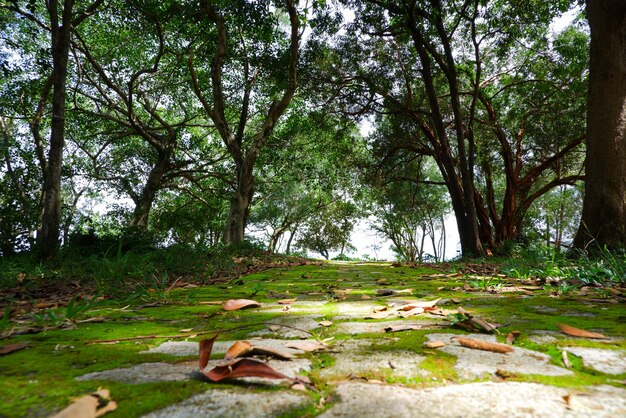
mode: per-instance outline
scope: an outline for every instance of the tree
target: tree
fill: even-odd
[[[243,243],[245,227],[254,193],[254,170],[257,159],[280,117],[286,110],[296,91],[300,34],[300,19],[294,0],[285,0],[280,9],[278,3],[273,11],[269,2],[238,2],[228,5],[220,5],[204,0],[200,4],[204,18],[211,31],[209,42],[190,46],[188,65],[192,88],[206,113],[214,125],[228,151],[233,163],[234,188],[224,235],[224,243],[229,244]],[[277,15],[284,10],[289,18],[289,44],[281,51],[284,35]],[[198,57],[211,62],[208,78],[196,68]]]
[[[49,148],[44,173],[42,196],[41,225],[37,238],[40,258],[48,260],[55,257],[58,248],[61,217],[61,174],[63,163],[63,153],[65,138],[66,83],[68,74],[68,62],[72,31],[97,10],[104,0],[96,0],[85,5],[81,11],[76,12],[74,0],[65,0],[61,3],[55,0],[46,2],[45,6],[48,22],[44,21],[32,3],[21,5],[17,2],[7,7],[12,11],[31,21],[35,24],[48,30],[50,35],[52,66],[50,77],[52,96],[52,112]]]
[[[567,71],[549,73],[532,63],[539,60],[535,51],[551,48],[546,33],[551,17],[565,6],[567,2],[550,3],[534,2],[532,7],[517,5],[509,6],[500,2],[462,1],[442,2],[437,0],[392,2],[372,0],[365,2],[345,2],[357,10],[357,17],[336,49],[343,65],[338,66],[333,61],[322,69],[329,75],[325,82],[335,87],[330,95],[348,104],[347,109],[351,114],[375,113],[392,115],[404,129],[393,144],[419,154],[433,157],[449,192],[464,255],[483,255],[485,247],[497,248],[518,236],[526,210],[541,195],[562,184],[571,184],[583,178],[577,173],[558,168],[573,165],[564,163],[585,137],[571,127],[565,136],[559,131],[564,123],[549,125],[555,129],[547,134],[539,128],[548,119],[573,122],[579,119],[580,107],[576,105],[577,81],[584,77],[584,73],[574,77]],[[571,65],[575,69],[577,55],[556,61],[551,54],[545,54],[540,61],[555,67]],[[567,119],[546,109],[563,102],[563,94],[572,105],[566,109]],[[505,184],[500,188],[495,173],[503,167]],[[533,95],[533,100],[519,100]],[[514,93],[524,89],[525,94]]]
[[[597,247],[622,248],[626,247],[626,42],[626,3],[619,1],[588,0],[586,9],[591,33],[587,125],[587,149],[585,167],[585,191],[581,223],[575,239],[575,247],[586,250],[590,243]]]

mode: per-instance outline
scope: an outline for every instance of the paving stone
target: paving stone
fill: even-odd
[[[531,306],[533,307],[531,308],[538,312],[543,313],[553,313],[559,311],[559,309],[552,307],[540,305]]]
[[[275,417],[286,413],[296,408],[304,406],[310,401],[306,395],[288,390],[273,392],[254,393],[249,391],[233,390],[211,390],[204,393],[196,395],[182,402],[154,412],[144,416],[144,418],[187,418],[206,417],[237,418],[260,417]]]
[[[84,381],[87,380],[111,380],[120,382],[133,384],[150,382],[169,381],[176,381],[189,380],[192,374],[196,371],[198,366],[196,361],[173,364],[165,363],[145,363],[126,368],[121,368],[91,373],[77,377],[76,380]],[[288,361],[271,360],[267,362],[268,365],[286,376],[293,377],[301,372],[310,370],[310,361],[307,359],[295,359]],[[271,385],[281,385],[284,379],[242,378],[240,380],[252,383],[259,383]],[[206,368],[207,370],[219,365],[225,364],[220,360],[210,360]]]
[[[168,341],[158,346],[142,352],[142,354],[150,354],[152,353],[167,354],[175,356],[197,356],[199,352],[198,342],[180,342]],[[255,345],[271,348],[295,355],[304,353],[304,351],[286,347],[290,340],[267,339],[249,338],[248,341]],[[212,351],[213,354],[224,354],[233,345],[235,341],[215,341]]]
[[[133,384],[151,382],[188,380],[192,372],[198,369],[198,363],[195,361],[174,364],[164,363],[146,363],[140,364],[127,368],[120,368],[90,373],[77,377],[75,379],[81,381],[92,380],[111,380],[120,382]]]
[[[284,315],[266,322],[266,329],[255,331],[249,334],[252,336],[278,335],[285,339],[294,338],[305,338],[310,337],[309,331],[320,327],[319,322],[321,315]]]
[[[349,417],[388,418],[431,416],[445,418],[449,417],[480,418],[497,416],[550,418],[555,417],[583,418],[590,417],[613,417],[626,415],[626,390],[607,386],[593,387],[578,391],[574,391],[533,383],[511,382],[487,382],[422,389],[413,389],[395,386],[347,382],[339,385],[335,390],[340,401],[320,416],[326,418]],[[564,400],[563,396],[569,396],[569,404]]]
[[[582,358],[583,364],[598,371],[609,374],[621,374],[626,373],[626,352],[622,351],[596,348],[576,347],[568,347],[565,350],[572,354]]]
[[[381,379],[388,376],[407,377],[424,376],[428,374],[423,370],[419,369],[419,365],[425,358],[414,353],[405,351],[383,352],[377,352],[369,354],[357,354],[346,351],[334,355],[335,361],[334,365],[320,371],[320,377],[331,380],[336,379],[344,379],[350,375],[359,376],[368,375],[366,376],[382,374]]]
[[[337,311],[337,315],[333,318],[334,320],[355,319],[362,319],[373,312],[373,308],[381,306],[373,300],[370,301],[362,302],[358,301],[352,302],[339,302],[335,304]]]
[[[561,334],[551,331],[538,331],[537,333],[533,334],[528,337],[530,341],[537,344],[544,345],[552,344],[558,341],[560,339],[556,336]]]
[[[514,346],[514,352],[503,354],[487,351],[467,348],[458,344],[453,338],[460,336],[453,334],[427,334],[429,341],[442,341],[448,344],[438,350],[457,356],[455,368],[461,378],[470,379],[486,374],[493,374],[499,369],[514,373],[547,375],[549,376],[570,375],[574,372],[548,363],[552,360],[548,355],[538,352]],[[490,342],[496,342],[495,335],[471,334],[463,337]]]
[[[437,321],[422,319],[418,320],[397,320],[378,322],[368,321],[370,322],[344,322],[336,324],[336,332],[339,333],[355,335],[355,334],[370,333],[384,333],[386,327],[394,326],[414,324],[422,326],[426,329],[431,328],[436,328],[440,327],[441,321]]]
[[[298,314],[310,314],[318,312],[328,303],[327,301],[311,300],[304,301],[297,301],[290,305],[280,305],[277,303],[263,303],[261,313],[280,313],[281,315]],[[292,295],[288,297],[296,298],[299,295]],[[290,308],[286,311],[282,310],[287,306]],[[322,297],[320,295],[316,298]]]

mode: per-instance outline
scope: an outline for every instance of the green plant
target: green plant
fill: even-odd
[[[501,278],[497,277],[478,277],[469,281],[469,286],[475,289],[486,291],[495,291],[499,290],[504,287],[505,283]]]

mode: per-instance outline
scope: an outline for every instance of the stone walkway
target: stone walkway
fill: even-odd
[[[313,383],[306,391],[291,389],[289,379],[273,380],[253,377],[241,378],[239,385],[207,383],[207,390],[184,401],[150,413],[147,417],[263,417],[286,416],[356,417],[475,417],[496,416],[519,417],[626,417],[626,352],[608,344],[607,348],[571,346],[572,338],[553,330],[531,330],[525,333],[531,347],[561,347],[578,366],[568,368],[547,353],[515,345],[512,352],[504,354],[462,347],[455,338],[459,336],[487,342],[497,342],[494,335],[454,331],[442,316],[424,315],[402,319],[392,316],[387,320],[364,320],[376,306],[417,301],[415,297],[402,295],[402,300],[331,300],[309,298],[295,302],[288,310],[272,301],[246,312],[278,314],[276,318],[267,321],[264,329],[251,331],[245,339],[256,345],[288,353],[294,358],[289,360],[266,359],[269,366],[290,377],[304,376]],[[145,382],[192,380],[197,368],[197,361],[188,359],[198,353],[198,342],[169,341],[142,352],[147,355],[157,353],[187,358],[183,362],[162,363],[147,362],[130,367],[85,374],[77,380],[110,380],[133,384]],[[616,386],[601,384],[581,386],[576,384],[577,369],[593,374],[614,375]],[[207,369],[223,363],[223,355],[234,342],[225,335],[216,342]],[[293,341],[322,341],[329,343],[325,349],[311,353],[287,347]],[[414,324],[418,330],[386,333],[385,327]],[[442,341],[443,347],[424,350],[422,346],[425,341]],[[535,382],[543,376],[552,378],[560,387]],[[235,324],[241,319],[236,312],[228,312]],[[323,320],[333,321],[328,328],[319,323]],[[585,339],[572,339],[583,345],[589,345]],[[536,311],[545,310],[538,305]]]

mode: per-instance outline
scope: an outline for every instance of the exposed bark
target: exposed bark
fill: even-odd
[[[587,150],[585,168],[585,192],[581,224],[577,233],[574,244],[579,249],[626,247],[626,3],[621,1],[587,0],[587,13],[591,35],[590,63],[587,126]]]

